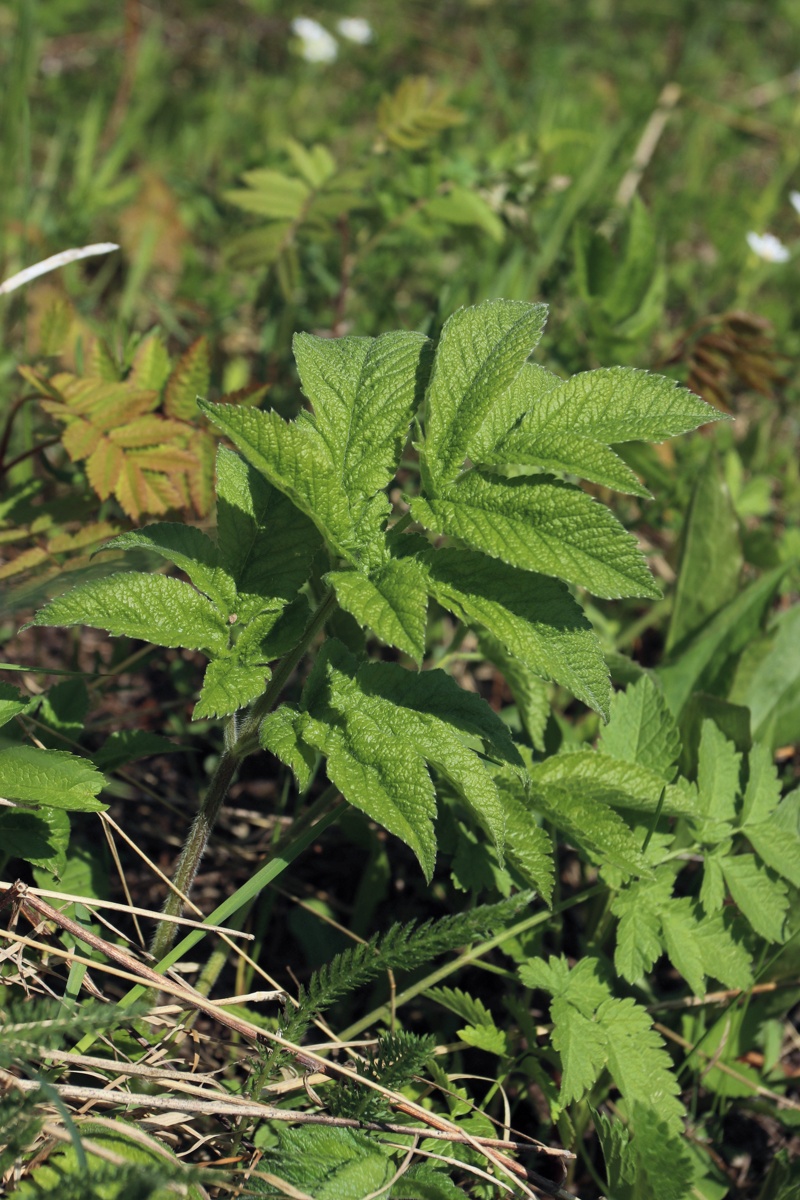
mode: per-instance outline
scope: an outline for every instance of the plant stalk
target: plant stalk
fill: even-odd
[[[183,847],[173,877],[173,886],[163,908],[165,916],[181,915],[185,901],[198,870],[211,833],[241,760],[258,748],[258,730],[262,720],[277,704],[286,684],[311,643],[328,619],[336,604],[335,595],[331,589],[323,598],[311,617],[298,643],[279,663],[265,692],[253,705],[241,728],[237,731],[235,715],[229,718],[226,728],[225,747]],[[170,921],[161,921],[157,928],[150,949],[158,962],[168,953],[176,935],[176,925]]]

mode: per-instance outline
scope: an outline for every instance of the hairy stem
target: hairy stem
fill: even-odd
[[[226,728],[225,747],[183,847],[173,877],[173,887],[162,910],[166,916],[180,915],[205,851],[211,833],[239,764],[244,757],[258,749],[258,730],[262,720],[277,704],[286,684],[308,648],[331,614],[336,604],[334,592],[328,591],[313,614],[296,646],[280,661],[264,694],[256,701],[239,729],[235,715],[229,718]],[[157,962],[166,955],[175,937],[176,927],[173,922],[163,920],[158,926],[150,949]]]

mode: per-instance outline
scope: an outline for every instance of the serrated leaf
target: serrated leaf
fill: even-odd
[[[310,783],[317,760],[317,752],[303,741],[302,734],[304,723],[304,717],[289,705],[283,705],[266,716],[260,727],[259,738],[261,747],[276,755],[294,773],[299,790],[304,793]]]
[[[649,497],[650,493],[621,458],[608,447],[574,433],[546,427],[533,433],[527,427],[524,420],[519,427],[502,439],[493,451],[480,459],[482,465],[491,465],[497,468],[533,467],[549,472],[564,472],[627,494]]]
[[[675,1134],[682,1134],[684,1109],[678,1097],[680,1086],[672,1067],[672,1062],[661,1037],[652,1027],[652,1020],[647,1011],[630,998],[621,1000],[609,999],[597,1009],[596,1021],[603,1028],[607,1043],[608,1065],[615,1083],[627,1102],[640,1104],[658,1115]]]
[[[546,904],[550,905],[554,884],[555,873],[553,847],[550,837],[537,821],[518,781],[515,787],[507,773],[495,772],[494,776],[504,812],[505,844],[506,855],[527,882],[537,888]]]
[[[599,643],[587,619],[564,585],[551,579],[502,564],[482,554],[468,551],[440,549],[426,555],[425,562],[431,590],[438,601],[466,623],[484,626],[515,658],[542,677],[554,679],[603,715],[608,713],[609,691],[608,676]]]
[[[436,809],[434,788],[423,758],[409,740],[399,738],[394,730],[389,732],[369,713],[351,710],[340,726],[306,717],[302,728],[304,740],[326,756],[328,776],[348,801],[403,841],[414,851],[428,882],[432,876],[436,853],[436,841],[433,824]]]
[[[655,813],[659,808],[663,791],[664,798],[661,810],[665,815],[696,815],[697,809],[692,793],[675,786],[665,786],[663,779],[653,771],[639,764],[624,762],[590,750],[583,750],[573,753],[553,756],[531,767],[530,773],[533,784],[537,789],[552,786],[574,789],[607,805],[640,812]]]
[[[189,346],[173,368],[166,385],[164,396],[164,412],[169,417],[185,421],[191,420],[197,416],[196,398],[207,393],[210,380],[210,365],[208,341],[206,337],[202,336]]]
[[[577,488],[548,476],[534,479],[504,479],[486,476],[475,468],[431,498],[416,497],[411,503],[412,515],[433,532],[450,534],[474,548],[519,568],[561,578],[584,587],[601,597],[642,596],[657,597],[660,593],[637,546],[609,510]]]
[[[492,300],[454,313],[445,323],[437,349],[426,401],[424,456],[432,477],[440,484],[451,482],[462,469],[472,445],[495,400],[508,389],[541,336],[547,313],[545,305],[533,305],[520,301]]]
[[[708,826],[708,835],[714,840],[726,836],[725,825],[734,821],[736,817],[736,799],[739,789],[740,770],[742,757],[713,721],[707,720],[703,722],[698,757],[698,788],[701,812]]]
[[[320,543],[319,535],[313,524],[290,500],[274,487],[236,453],[220,445],[217,457],[217,534],[221,565],[234,580],[237,590],[237,617],[244,622],[274,599],[288,601],[293,598],[306,579],[312,558]]]
[[[140,344],[135,353],[128,382],[140,390],[160,391],[170,373],[170,359],[165,345],[159,334],[155,333],[146,337]]]
[[[5,798],[22,802],[39,804],[60,809],[91,812],[104,811],[107,806],[95,799],[105,782],[102,776],[89,761],[64,751],[46,750],[25,744],[19,744],[0,749],[0,792]]]
[[[106,630],[114,635],[139,638],[158,645],[204,650],[216,655],[226,651],[230,627],[216,608],[190,585],[174,578],[130,572],[113,575],[79,584],[69,592],[51,601],[38,611],[31,624],[66,626],[83,624]]]
[[[732,914],[728,913],[719,913],[698,922],[694,932],[706,974],[719,981],[728,988],[746,990],[753,982],[752,964],[746,948],[732,935],[729,921],[725,919]]]
[[[724,857],[720,864],[724,877],[734,901],[756,932],[770,942],[783,942],[785,935],[785,918],[788,910],[787,887],[781,880],[772,876],[765,867],[761,866],[753,853]]]
[[[651,970],[662,951],[661,924],[661,914],[669,903],[673,886],[672,875],[660,871],[653,880],[635,881],[616,895],[611,904],[611,910],[618,919],[617,940],[614,960],[617,971],[631,983],[636,983]]]
[[[741,823],[743,827],[764,822],[770,818],[780,803],[782,790],[772,755],[768,747],[762,744],[755,744],[748,758],[748,780],[741,808]]]
[[[66,852],[70,835],[70,823],[66,812],[58,809],[42,807],[34,813],[20,809],[3,809],[0,813],[0,841],[5,855],[13,859],[20,858],[59,877],[63,871],[66,863]]]
[[[643,675],[637,682],[627,687],[625,691],[616,693],[612,699],[609,723],[602,731],[597,748],[603,753],[624,761],[641,764],[657,773],[667,782],[671,782],[676,772],[675,764],[680,750],[680,740],[677,726],[660,691],[648,675]]]
[[[626,876],[648,874],[650,869],[641,852],[641,844],[625,821],[608,805],[593,795],[591,788],[577,787],[569,782],[541,783],[534,780],[532,784],[532,804],[559,828],[569,842],[582,848],[593,862],[603,866],[612,865]]]
[[[322,455],[348,501],[351,527],[356,531],[369,514],[373,497],[390,482],[398,463],[426,376],[429,340],[419,333],[387,333],[375,339],[359,338],[324,339],[305,334],[294,336],[293,348],[303,388],[315,408],[312,420],[307,413],[301,427],[322,450]]]
[[[263,693],[267,682],[272,677],[269,667],[244,665],[233,658],[226,657],[213,660],[207,666],[200,695],[192,714],[193,720],[229,715],[244,707]]]
[[[666,644],[667,653],[696,633],[710,617],[736,596],[743,562],[738,520],[716,456],[711,453],[696,477],[689,509],[683,528],[681,554],[673,607]]]
[[[494,1024],[482,1025],[469,1025],[457,1031],[457,1037],[469,1046],[482,1050],[493,1055],[502,1057],[508,1055],[509,1051],[508,1035]]]
[[[325,577],[327,583],[334,587],[340,605],[355,618],[362,627],[369,627],[385,644],[395,646],[420,664],[424,655],[424,646],[428,592],[423,571],[414,558],[390,559],[382,568],[368,576],[355,570],[331,572]]]
[[[695,996],[703,996],[705,992],[705,981],[706,971],[702,945],[697,938],[698,923],[694,916],[692,900],[688,896],[672,901],[664,906],[661,916],[662,929],[665,947],[673,965],[688,983]]]
[[[724,903],[726,894],[724,878],[722,872],[721,863],[730,846],[730,842],[723,845],[704,857],[704,867],[700,893],[700,902],[705,912],[711,916],[720,912]]]
[[[103,546],[103,550],[147,549],[172,562],[188,575],[194,585],[214,602],[226,616],[235,608],[236,589],[233,580],[220,565],[217,545],[201,530],[191,525],[163,522],[119,535]]]
[[[434,793],[426,761],[449,780],[502,851],[504,828],[503,811],[492,776],[468,743],[476,738],[483,752],[515,767],[520,761],[505,726],[479,697],[465,692],[445,673],[433,670],[421,676],[392,664],[374,663],[360,667],[339,642],[327,641],[304,690],[302,705],[308,715],[302,727],[303,740],[328,756],[328,774],[348,800],[407,842],[415,851],[427,876],[432,869],[436,846],[432,822],[435,811]]]
[[[645,1105],[634,1103],[629,1106],[634,1125],[634,1136],[618,1121],[612,1123],[604,1113],[592,1113],[603,1152],[609,1185],[608,1192],[617,1200],[685,1200],[705,1194],[693,1185],[694,1173],[681,1133],[659,1119],[656,1113]]]

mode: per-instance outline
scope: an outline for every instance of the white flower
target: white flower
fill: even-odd
[[[313,19],[305,17],[297,17],[290,22],[292,31],[300,41],[300,53],[306,61],[317,63],[329,63],[335,61],[338,53],[338,44],[335,38],[321,25]]]
[[[770,233],[758,234],[754,232],[748,232],[745,239],[753,252],[762,260],[773,263],[784,263],[790,259],[790,251],[776,236]]]
[[[336,26],[337,30],[343,38],[361,45],[365,45],[371,42],[373,38],[373,31],[368,21],[363,18],[345,18],[338,19]]]
[[[800,214],[800,192],[796,191],[790,191],[789,196],[790,201],[795,210]]]

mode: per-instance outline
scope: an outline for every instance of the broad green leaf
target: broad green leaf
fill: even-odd
[[[238,446],[245,458],[315,524],[322,535],[337,552],[347,557],[346,545],[354,539],[346,496],[327,459],[321,442],[314,438],[311,424],[288,423],[275,411],[264,411],[227,405],[212,405],[202,401],[199,406],[205,415]]]
[[[641,596],[654,597],[661,595],[632,536],[625,531],[610,511],[579,489],[548,476],[534,479],[504,479],[488,476],[474,469],[430,498],[416,497],[411,503],[411,512],[420,523],[435,532],[453,535],[473,548],[516,567],[554,576],[584,587],[601,597]]]
[[[419,675],[392,664],[376,663],[360,666],[340,643],[329,640],[318,658],[303,694],[302,706],[307,715],[299,730],[306,743],[328,756],[328,775],[348,800],[407,842],[414,849],[428,877],[432,869],[436,845],[432,822],[435,811],[434,793],[426,762],[445,776],[503,852],[504,814],[492,776],[470,743],[502,762],[518,767],[520,760],[505,726],[478,696],[465,692],[448,676],[436,670]]]
[[[716,457],[712,452],[696,478],[689,509],[683,530],[679,570],[666,646],[667,654],[696,633],[706,621],[737,595],[743,559],[737,518]]]
[[[660,776],[646,767],[639,764],[624,762],[590,750],[554,756],[532,766],[530,773],[534,788],[538,789],[554,786],[575,790],[602,803],[627,810],[654,813],[659,807],[663,791],[665,793],[662,811],[666,815],[695,815],[697,810],[693,795],[680,787],[665,784]]]
[[[305,412],[300,420],[308,420],[326,449],[328,462],[351,503],[354,519],[358,519],[358,508],[391,481],[402,453],[412,418],[421,398],[429,361],[429,341],[424,335],[411,332],[386,333],[375,339],[351,337],[332,339],[303,334],[294,337],[293,347],[303,389],[314,406],[313,419]]]
[[[25,709],[30,701],[23,699],[19,690],[10,685],[0,682],[0,727],[6,724]]]
[[[290,500],[274,487],[239,455],[220,445],[217,456],[217,532],[220,562],[234,581],[237,589],[237,615],[240,622],[246,622],[273,599],[290,601],[306,580],[312,558],[320,543],[319,534],[313,524]]]
[[[46,750],[25,744],[17,744],[0,750],[0,794],[8,799],[74,811],[104,811],[107,806],[95,799],[105,783],[104,778],[89,761],[64,751]]]
[[[368,627],[386,644],[395,646],[420,664],[424,655],[424,646],[428,592],[424,574],[419,564],[412,558],[389,559],[386,564],[369,576],[355,570],[330,572],[325,578],[327,583],[334,587],[340,605],[355,618],[362,627]]]
[[[434,787],[423,758],[411,740],[398,737],[395,730],[389,731],[371,714],[350,706],[346,716],[339,725],[307,717],[301,727],[304,741],[326,756],[328,776],[348,801],[403,841],[415,852],[428,882],[432,877],[436,853],[436,839],[433,825],[436,809]]]
[[[219,554],[216,544],[201,530],[193,526],[175,523],[163,522],[119,535],[103,545],[101,551],[114,550],[147,549],[169,560],[186,573],[198,589],[206,594],[226,615],[233,610],[236,591],[234,583],[230,576],[219,564]]]
[[[787,887],[781,880],[774,877],[761,865],[752,853],[726,857],[721,860],[721,868],[732,898],[756,932],[770,942],[783,942],[785,935],[785,918],[788,910]]]
[[[560,377],[538,364],[528,362],[523,365],[519,374],[505,391],[495,399],[478,431],[473,436],[470,443],[470,457],[474,463],[494,462],[494,451],[499,442],[507,436],[523,415],[536,405],[544,394],[563,382]]]
[[[0,812],[0,841],[4,854],[12,858],[20,858],[59,877],[64,869],[70,834],[70,823],[66,812],[58,809],[43,807],[34,812],[3,808]]]
[[[681,748],[679,759],[679,773],[686,778],[696,778],[698,768],[701,737],[704,725],[708,722],[713,723],[740,755],[747,756],[752,748],[749,710],[704,692],[693,692],[680,714],[679,729]]]
[[[710,421],[725,419],[724,415],[687,389],[677,386],[675,381],[643,370],[625,367],[613,367],[579,373],[548,392],[521,422],[520,431],[546,429],[561,430],[605,445],[637,440],[658,441],[684,433]]]
[[[549,578],[511,567],[476,552],[441,548],[428,554],[426,561],[430,589],[440,604],[454,612],[464,623],[482,626],[525,666],[544,678],[552,678],[603,715],[607,715],[609,695],[608,676],[599,643],[587,619],[564,585]]]
[[[500,469],[531,467],[550,472],[565,472],[624,493],[650,498],[650,494],[630,468],[610,448],[573,433],[546,427],[531,433],[524,417],[522,423],[503,439],[489,456],[480,459],[481,465],[491,465]]]
[[[213,654],[224,653],[229,637],[229,624],[212,603],[185,582],[165,576],[130,572],[116,574],[79,584],[69,592],[50,601],[35,616],[31,624],[65,626],[84,624],[109,631],[113,635],[137,638],[164,646],[204,650]]]
[[[648,675],[644,675],[624,691],[616,693],[612,700],[609,724],[602,730],[598,746],[599,751],[614,758],[642,765],[657,773],[668,783],[674,778],[680,745],[678,729],[660,690]]]
[[[763,618],[783,577],[789,568],[784,564],[767,573],[746,588],[708,622],[681,654],[676,662],[658,668],[657,673],[661,680],[668,705],[675,715],[679,716],[693,691],[714,692],[717,679],[721,676],[728,661],[738,655],[757,635]]]
[[[546,961],[540,958],[534,958],[521,965],[519,972],[520,978],[525,986],[549,991],[554,997],[566,999],[585,1016],[591,1016],[611,995],[610,988],[602,976],[599,960],[588,956],[580,959],[571,970],[564,955],[558,957],[552,956]]]
[[[753,737],[767,743],[773,748],[796,741],[800,722],[800,604],[796,604],[787,610],[777,614],[771,623],[766,636],[754,649],[758,657],[747,673],[738,674],[731,691],[730,699],[749,708],[751,712]]]
[[[314,404],[314,413],[303,412],[297,420],[287,423],[276,413],[223,405],[200,405],[207,416],[235,442],[249,461],[313,521],[333,549],[351,562],[370,557],[370,547],[377,541],[390,510],[388,499],[382,492],[394,474],[420,394],[426,368],[428,340],[419,333],[389,333],[376,339],[348,338],[333,340],[300,335],[295,339],[295,350],[303,386]]]
[[[193,720],[229,715],[244,707],[262,694],[271,675],[269,668],[263,665],[259,666],[244,665],[231,656],[214,660],[207,666],[200,695],[192,714]]]
[[[305,716],[287,705],[281,705],[278,709],[267,715],[261,725],[259,733],[259,738],[262,748],[274,754],[291,769],[296,778],[299,790],[304,793],[311,781],[318,757],[317,752],[303,741],[302,734]]]
[[[734,821],[736,817],[736,799],[739,789],[741,757],[714,722],[708,720],[703,722],[698,759],[698,786],[700,805],[704,820],[707,824],[707,834],[713,841],[726,836],[725,825]]]
[[[445,323],[438,346],[426,400],[424,454],[431,475],[440,483],[451,481],[461,470],[477,435],[493,404],[505,392],[540,339],[546,318],[546,307],[518,301],[491,300],[474,307],[459,310]]]

